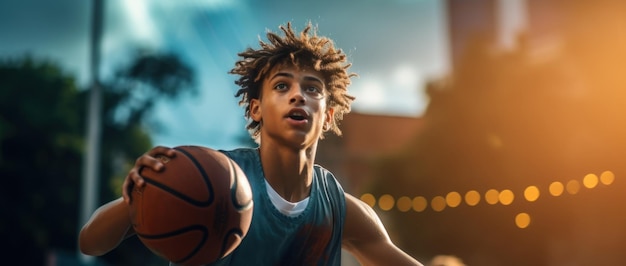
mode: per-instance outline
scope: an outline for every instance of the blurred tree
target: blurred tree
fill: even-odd
[[[147,151],[152,144],[148,133],[158,131],[163,126],[151,116],[155,104],[159,99],[175,100],[186,93],[194,95],[198,93],[192,69],[180,60],[175,54],[152,54],[144,52],[138,52],[136,58],[126,67],[121,67],[111,81],[102,83],[103,91],[103,128],[101,173],[104,191],[101,191],[101,203],[109,201],[112,197],[121,195],[121,183],[135,158]],[[86,90],[81,95],[84,100],[90,92]],[[117,178],[107,178],[112,176]]]
[[[10,185],[0,186],[1,198],[0,205],[7,218],[0,219],[0,231],[16,254],[30,254],[22,257],[8,257],[8,264],[31,265],[42,265],[45,258],[45,253],[54,250],[76,250],[79,192],[81,177],[81,164],[84,142],[85,117],[87,90],[79,90],[73,77],[67,74],[55,63],[26,56],[22,58],[0,61],[0,150],[0,174]],[[103,82],[103,133],[101,157],[100,204],[121,196],[121,183],[133,160],[152,146],[149,132],[159,127],[150,115],[156,101],[163,98],[174,99],[186,93],[196,93],[193,70],[175,55],[139,53],[129,66],[121,69],[110,82]],[[163,261],[154,256],[137,241],[129,241],[117,250],[102,257],[104,262],[116,265],[142,265]]]
[[[79,92],[73,78],[62,72],[58,66],[50,62],[37,60],[28,57],[20,60],[4,61],[0,64],[0,142],[0,175],[6,183],[0,187],[0,204],[4,217],[0,221],[0,233],[8,245],[10,251],[5,254],[28,254],[28,256],[7,256],[8,264],[42,265],[45,250],[54,248],[74,249],[76,241],[78,189],[80,180],[80,164],[83,140],[83,130],[81,118]]]

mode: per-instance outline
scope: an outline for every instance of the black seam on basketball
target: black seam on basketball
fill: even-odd
[[[223,257],[226,251],[227,243],[228,240],[230,235],[237,235],[241,238],[243,238],[243,233],[241,229],[237,228],[233,228],[226,233],[223,239],[223,241],[220,253],[220,257]]]
[[[205,170],[202,166],[192,154],[187,151],[182,148],[184,147],[176,147],[175,149],[181,152],[187,156],[193,163],[195,166],[200,172],[207,186],[208,191],[210,192],[207,206],[208,205],[212,204],[214,200],[214,192],[212,183],[208,175]],[[186,146],[189,148],[194,148],[199,149],[199,147],[191,146]]]
[[[195,166],[200,172],[209,192],[209,199],[205,201],[199,201],[192,198],[163,184],[152,179],[144,177],[144,180],[148,183],[166,191],[179,198],[193,205],[200,207],[205,207],[209,206],[213,203],[214,199],[214,193],[212,184],[209,179],[207,174],[204,169],[195,158],[188,152],[178,147],[173,149],[175,149],[179,151],[189,158]]]
[[[178,264],[183,262],[189,259],[199,252],[200,249],[208,239],[208,231],[205,226],[201,225],[194,225],[185,227],[178,230],[161,234],[151,235],[137,233],[138,236],[147,239],[157,239],[170,237],[185,233],[192,231],[198,231],[202,232],[202,238],[199,244],[186,256],[179,260],[173,262]]]
[[[252,200],[251,200],[244,204],[246,205],[242,205],[237,202],[237,198],[238,178],[239,178],[237,172],[234,168],[234,164],[229,158],[228,163],[229,161],[230,172],[233,173],[234,177],[234,183],[232,187],[230,188],[231,196],[231,200],[234,207],[239,211],[241,211],[250,208],[252,204]]]
[[[199,207],[206,207],[211,205],[213,200],[212,198],[212,194],[211,192],[211,197],[206,201],[199,201],[194,199],[167,186],[152,179],[148,178],[144,178],[145,182],[166,191],[174,196],[183,200],[191,204],[192,205]]]

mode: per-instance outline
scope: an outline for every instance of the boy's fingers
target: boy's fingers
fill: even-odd
[[[138,158],[137,159],[133,168],[129,172],[124,181],[122,195],[126,203],[130,204],[131,200],[131,195],[132,189],[144,187],[145,181],[141,175],[141,171],[145,166],[156,172],[161,171],[164,167],[163,161],[164,157],[172,158],[176,156],[176,150],[168,147],[161,146],[157,146]]]
[[[139,173],[139,172],[142,167],[134,167],[129,173],[125,179],[124,183],[123,184],[123,192],[122,190],[123,197],[126,202],[126,203],[130,204],[131,200],[132,200],[131,195],[132,190],[136,187],[142,187],[146,184],[144,180]]]
[[[148,155],[152,156],[150,157],[155,157],[158,155],[164,155],[171,158],[175,157],[176,153],[176,150],[172,148],[161,146],[157,146],[148,152]]]

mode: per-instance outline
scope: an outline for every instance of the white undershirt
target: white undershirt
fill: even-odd
[[[299,202],[293,203],[286,200],[277,193],[265,179],[264,180],[265,184],[268,195],[271,201],[276,208],[282,213],[286,215],[291,217],[296,216],[303,212],[307,206],[309,201],[309,196]]]

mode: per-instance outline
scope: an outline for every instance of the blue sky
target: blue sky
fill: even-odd
[[[126,62],[129,53],[140,47],[176,52],[194,68],[197,74],[200,93],[197,97],[185,97],[175,101],[161,101],[154,115],[165,126],[164,130],[153,134],[154,144],[169,146],[192,144],[228,149],[238,146],[236,138],[244,132],[243,112],[233,95],[237,89],[234,76],[227,74],[237,59],[236,54],[248,47],[258,47],[258,38],[264,38],[266,30],[278,31],[278,26],[289,21],[299,30],[310,20],[319,27],[319,34],[331,37],[348,55],[353,64],[352,71],[358,73],[349,91],[358,98],[353,105],[353,112],[389,115],[420,116],[428,103],[423,90],[423,81],[445,74],[449,67],[448,45],[445,31],[444,2],[436,0],[349,0],[286,1],[282,0],[258,1],[248,0],[130,1],[105,1],[105,21],[102,51],[102,74],[105,79],[112,69]],[[0,1],[0,57],[15,56],[27,53],[57,61],[70,73],[75,74],[83,85],[88,84],[89,40],[91,1],[60,0],[56,1],[31,0],[13,1]]]

